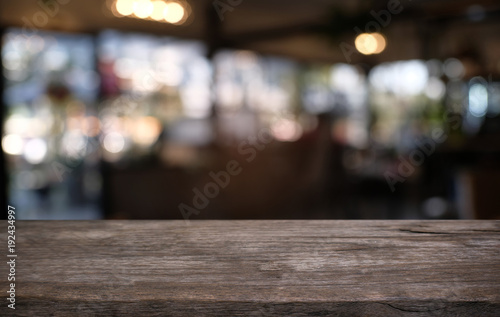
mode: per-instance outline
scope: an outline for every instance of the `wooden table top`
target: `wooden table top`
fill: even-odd
[[[2,316],[293,316],[500,316],[500,221],[418,221],[278,220],[208,221],[179,221],[16,221],[16,310],[8,309],[6,300],[0,310]],[[2,264],[0,274],[5,277],[8,273],[8,265]],[[1,231],[6,242],[7,224],[4,220]],[[4,277],[2,289],[7,289],[8,283]]]

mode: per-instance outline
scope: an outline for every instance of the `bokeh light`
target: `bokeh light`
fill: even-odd
[[[420,60],[411,60],[407,61],[404,61],[388,63],[384,63],[374,67],[369,75],[369,79],[370,83],[375,90],[382,92],[390,92],[400,96],[414,96],[424,92],[424,91],[428,85],[429,75],[428,69],[425,63]],[[440,83],[434,81],[430,83],[431,87],[429,87],[431,96],[438,97],[441,93]]]
[[[122,151],[124,149],[125,145],[125,140],[122,134],[116,132],[112,132],[108,134],[104,137],[103,144],[104,149],[111,153],[118,153]]]
[[[23,155],[27,162],[31,163],[32,164],[38,164],[42,162],[45,157],[47,153],[47,145],[46,141],[40,138],[36,138],[28,141],[25,146]]]
[[[133,0],[117,0],[115,4],[116,9],[118,13],[124,16],[128,16],[132,14],[134,11],[134,5],[135,1]]]
[[[379,33],[362,33],[356,37],[355,42],[355,46],[357,50],[361,53],[365,55],[378,54],[384,50],[386,46],[386,41],[383,35]]]
[[[123,16],[168,23],[175,24],[183,24],[186,20],[190,12],[190,6],[185,1],[143,0],[116,0],[110,9],[115,17],[123,17]]]
[[[476,117],[481,117],[485,115],[487,111],[488,107],[488,92],[486,87],[482,84],[476,83],[471,86],[469,90],[469,110],[472,115]]]
[[[428,98],[438,100],[444,97],[446,92],[446,86],[440,79],[435,77],[430,77],[425,88],[425,93]]]
[[[149,116],[145,117],[139,118],[136,122],[134,126],[132,137],[133,141],[140,145],[147,146],[152,144],[158,137],[161,131],[162,126],[159,120],[154,117]]]
[[[166,3],[163,1],[154,1],[153,4],[153,11],[151,15],[150,16],[153,20],[157,21],[161,21],[164,17],[164,12],[166,7]]]
[[[271,125],[271,133],[277,140],[287,142],[291,142],[296,141],[302,136],[303,132],[302,127],[296,122],[292,120],[288,119],[280,119]]]
[[[168,3],[167,3],[165,8],[164,11],[164,17],[167,22],[172,23],[174,24],[179,22],[183,19],[185,14],[185,10],[183,6],[180,4],[176,2],[170,2]]]
[[[22,154],[23,147],[24,143],[23,139],[18,135],[16,134],[8,134],[10,135],[5,135],[2,140],[2,147],[5,153],[12,155],[18,155]]]
[[[135,0],[133,6],[133,12],[136,17],[143,19],[148,18],[153,12],[153,4],[151,1],[147,0]]]
[[[382,34],[378,33],[372,33],[371,35],[375,38],[377,45],[376,49],[374,52],[374,54],[378,54],[385,50],[386,44],[386,40],[384,36]]]
[[[455,58],[450,58],[445,61],[444,66],[444,71],[445,75],[451,79],[458,79],[462,78],[465,74],[465,68],[461,61]]]

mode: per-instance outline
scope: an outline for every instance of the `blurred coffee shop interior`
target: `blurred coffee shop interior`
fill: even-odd
[[[500,219],[500,2],[492,0],[371,0],[305,0],[38,0],[2,1],[0,11],[2,71],[2,198],[15,207],[18,219],[471,219]]]

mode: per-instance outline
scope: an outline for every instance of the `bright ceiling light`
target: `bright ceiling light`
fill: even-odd
[[[374,54],[378,54],[385,50],[386,45],[386,41],[385,38],[382,34],[378,33],[372,33],[371,35],[374,37],[377,43],[377,47],[374,53]]]
[[[191,12],[189,4],[184,0],[171,1],[159,0],[116,0],[113,4],[111,10],[115,16],[120,17],[126,16],[136,18],[180,25],[180,24],[184,23],[187,17]]]
[[[133,7],[133,11],[135,16],[142,19],[148,18],[153,12],[153,4],[151,1],[147,0],[138,0],[134,2]]]
[[[154,1],[153,4],[153,11],[151,15],[150,16],[153,20],[157,21],[161,21],[164,17],[164,12],[166,7],[166,3],[163,1]]]
[[[365,55],[378,54],[384,50],[386,46],[386,40],[381,34],[377,33],[363,33],[358,35],[355,41],[355,46],[357,50],[361,53]]]
[[[164,17],[167,22],[174,24],[179,22],[183,19],[185,12],[184,7],[180,4],[176,2],[170,2],[168,3],[167,3],[165,8],[164,11]]]
[[[118,13],[122,15],[127,16],[131,15],[134,11],[134,5],[135,1],[133,0],[117,0],[115,6]]]

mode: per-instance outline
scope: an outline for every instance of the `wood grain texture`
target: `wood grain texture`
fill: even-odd
[[[17,221],[16,311],[7,308],[6,299],[0,310],[1,316],[322,316],[500,316],[500,221],[192,221],[187,224],[182,221]],[[2,264],[0,270],[6,288],[7,264]],[[2,223],[2,241],[6,241],[7,222]]]

